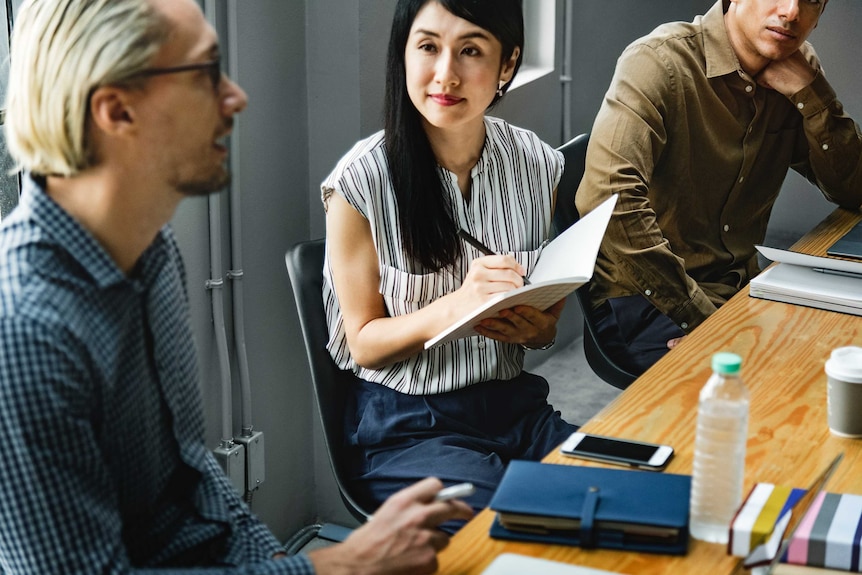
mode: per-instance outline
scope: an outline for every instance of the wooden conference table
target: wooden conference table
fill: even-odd
[[[665,472],[691,474],[698,394],[711,373],[710,358],[715,351],[732,351],[743,357],[742,374],[751,395],[744,492],[760,481],[806,488],[840,451],[846,455],[827,486],[828,491],[862,494],[862,440],[846,439],[831,435],[827,426],[825,362],[834,348],[853,344],[862,346],[862,317],[750,298],[746,287],[583,427],[583,431],[673,445],[676,453]],[[725,546],[692,540],[686,557],[605,550],[583,550],[577,547],[520,543],[491,539],[488,533],[494,514],[486,508],[454,536],[448,548],[441,553],[439,573],[447,575],[478,575],[499,553],[510,552],[637,575],[730,574],[737,560],[727,555]],[[828,246],[860,219],[859,213],[838,208],[791,249],[824,256]],[[562,456],[556,450],[543,459],[547,463],[598,465]]]

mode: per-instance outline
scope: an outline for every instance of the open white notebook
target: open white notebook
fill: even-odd
[[[754,297],[857,315],[862,315],[862,263],[810,255],[761,246],[755,246],[765,257],[779,263],[769,268],[750,281],[750,295]]]
[[[565,297],[591,279],[600,245],[617,200],[614,195],[562,233],[544,248],[534,269],[529,276],[530,284],[495,296],[469,314],[456,322],[425,343],[426,349],[457,339],[477,335],[473,327],[484,319],[496,316],[500,311],[519,305],[526,305],[544,310]]]

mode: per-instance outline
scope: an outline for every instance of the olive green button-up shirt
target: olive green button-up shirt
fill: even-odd
[[[862,204],[862,138],[854,121],[844,114],[843,107],[821,71],[818,58],[808,43],[801,50],[819,73],[811,85],[790,97],[762,87],[742,70],[727,37],[720,0],[706,14],[690,23],[667,23],[629,46],[619,58],[616,71],[591,133],[585,173],[575,199],[582,216],[614,193],[620,198],[604,239],[590,289],[594,306],[612,297],[642,294],[687,332],[692,330],[759,272],[754,245],[763,242],[771,209],[790,166],[818,186],[827,199],[842,206],[855,208]]]

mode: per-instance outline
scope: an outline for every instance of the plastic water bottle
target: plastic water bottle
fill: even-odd
[[[690,532],[694,538],[715,543],[728,543],[730,522],[741,503],[744,472],[749,406],[749,392],[740,378],[741,357],[732,353],[716,353],[712,359],[713,374],[700,392],[690,505]]]

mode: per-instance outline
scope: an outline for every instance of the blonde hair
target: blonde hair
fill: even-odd
[[[16,19],[11,42],[9,85],[6,101],[5,132],[9,151],[18,168],[45,175],[71,176],[94,165],[96,159],[88,133],[90,95],[97,88],[104,85],[128,83],[136,74],[145,69],[169,34],[166,22],[148,0],[27,0]]]

